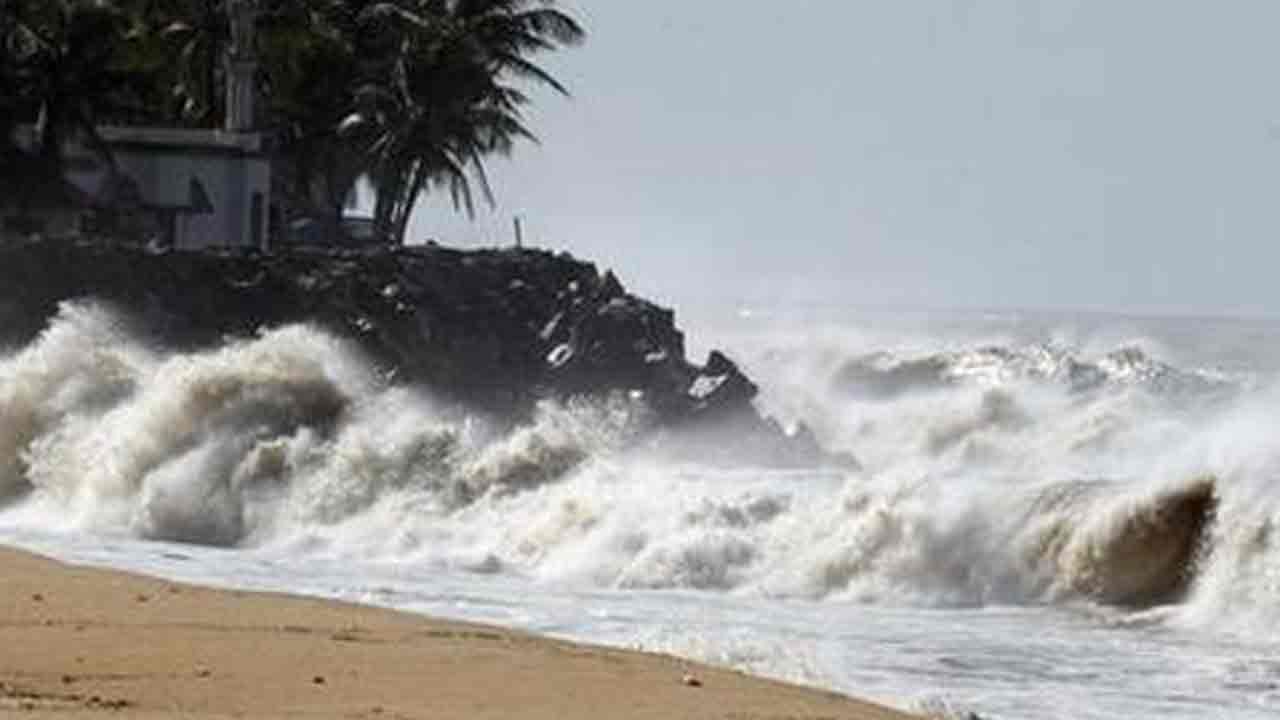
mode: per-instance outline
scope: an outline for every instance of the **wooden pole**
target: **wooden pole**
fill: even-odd
[[[520,215],[515,215],[513,219],[515,242],[516,249],[519,249],[523,247],[523,236],[522,219]]]

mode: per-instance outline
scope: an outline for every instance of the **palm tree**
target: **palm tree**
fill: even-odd
[[[321,220],[336,233],[347,196],[366,165],[364,158],[338,135],[337,129],[350,104],[351,92],[358,78],[361,59],[354,19],[358,3],[308,0],[281,0],[267,9],[260,19],[263,94],[275,149],[273,157],[273,189],[293,212]]]
[[[23,114],[23,105],[25,100],[21,77],[25,63],[25,54],[19,34],[19,16],[16,4],[4,3],[0,5],[0,155],[4,155],[13,149],[13,133]]]
[[[110,164],[112,156],[96,131],[99,117],[127,110],[131,106],[130,95],[142,80],[122,63],[127,19],[117,6],[105,0],[26,0],[14,3],[14,14],[11,19],[10,39],[21,48],[14,56],[19,60],[15,73],[17,94],[36,114],[36,146],[43,161],[53,170],[61,173],[63,149],[66,139],[79,138]]]
[[[375,222],[380,231],[403,243],[409,218],[422,192],[433,187],[448,191],[456,207],[474,215],[473,181],[490,204],[494,201],[484,166],[486,156],[509,154],[518,140],[537,140],[524,123],[522,112],[530,98],[514,83],[532,81],[568,95],[565,87],[529,58],[536,54],[579,43],[586,35],[578,23],[547,0],[404,0],[371,4],[361,15],[365,29],[395,39],[394,49],[374,80],[357,91],[357,110],[342,124],[346,135],[366,148],[370,156],[369,176],[376,191]]]
[[[519,139],[534,140],[521,115],[529,100],[521,88],[530,82],[568,94],[558,81],[533,62],[532,56],[581,42],[584,30],[550,0],[267,0],[258,24],[262,57],[262,106],[285,204],[338,223],[345,201],[359,176],[369,177],[376,189],[375,217],[382,233],[401,242],[419,195],[432,188],[448,190],[457,208],[475,213],[474,187],[492,204],[484,162],[490,155],[510,153]],[[210,126],[220,121],[225,71],[221,56],[229,35],[225,0],[0,0],[0,147],[16,122],[38,119],[40,154],[60,170],[63,140],[77,136],[110,161],[109,149],[99,139],[95,127],[103,118]]]
[[[228,42],[229,28],[223,0],[168,0],[154,3],[159,11],[153,17],[159,20],[159,34],[162,41],[175,55],[172,99],[178,103],[177,116],[184,122],[201,126],[216,126],[221,120],[222,91],[224,79],[222,54]]]

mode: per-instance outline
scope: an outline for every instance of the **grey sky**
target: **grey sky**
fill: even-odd
[[[822,301],[864,306],[963,307],[1058,307],[1169,312],[1280,313],[1280,109],[1280,4],[1270,0],[1199,2],[1175,0],[792,0],[780,4],[734,0],[578,0],[573,6],[592,34],[588,45],[547,62],[575,93],[569,102],[541,93],[530,121],[544,141],[492,166],[500,207],[471,224],[452,218],[443,203],[428,203],[415,221],[416,234],[466,246],[507,241],[512,212],[522,212],[533,240],[614,266],[629,285],[668,303]]]

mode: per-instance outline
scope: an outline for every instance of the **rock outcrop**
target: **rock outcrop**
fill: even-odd
[[[758,389],[727,356],[714,351],[704,366],[689,363],[673,312],[628,293],[615,276],[569,256],[534,250],[458,250],[427,246],[361,251],[297,250],[264,256],[224,252],[151,252],[137,248],[90,242],[32,242],[0,246],[0,341],[14,347],[35,338],[65,299],[93,298],[117,305],[167,347],[194,348],[216,345],[229,337],[250,336],[264,328],[306,321],[356,341],[388,377],[398,382],[424,385],[446,400],[499,417],[524,418],[539,399],[620,393],[645,400],[662,429],[716,428],[715,437],[734,439],[733,446],[753,449],[753,462],[808,463],[825,457],[809,433],[783,433],[776,423],[760,417],[751,403]]]

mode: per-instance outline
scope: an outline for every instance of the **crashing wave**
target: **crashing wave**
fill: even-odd
[[[1147,393],[1079,393],[1079,358],[1043,348],[1021,352],[991,346],[971,353],[937,353],[905,366],[885,352],[873,362],[907,386],[932,390],[850,407],[847,396],[818,397],[848,425],[835,427],[869,461],[865,467],[781,471],[761,465],[723,466],[716,458],[740,452],[740,437],[689,434],[697,452],[671,455],[660,442],[632,442],[648,428],[649,415],[631,398],[541,404],[528,422],[510,428],[440,406],[416,389],[389,386],[343,341],[306,326],[287,327],[202,352],[168,353],[149,348],[106,308],[69,303],[38,341],[0,361],[0,480],[11,505],[25,495],[56,509],[56,518],[79,527],[182,542],[235,546],[281,543],[395,557],[426,557],[474,572],[512,572],[602,586],[693,589],[871,602],[940,604],[1031,603],[1088,600],[1125,607],[1143,607],[1188,597],[1205,608],[1216,587],[1251,587],[1239,576],[1263,577],[1272,552],[1272,516],[1222,522],[1224,512],[1243,519],[1240,472],[1203,474],[1221,464],[1185,441],[1204,436],[1198,416],[1150,400]],[[1110,383],[1149,385],[1182,374],[1128,349],[1090,362]],[[1130,481],[1082,482],[1060,478],[1145,475],[1194,479],[1152,487]],[[1185,447],[1188,458],[1153,462]],[[992,379],[1052,379],[1048,385]]]
[[[1182,485],[1134,496],[1117,495],[1113,486],[1088,483],[1053,488],[1042,495],[1035,504],[1036,516],[1030,523],[1035,539],[1031,564],[1050,567],[1054,590],[1076,593],[1107,604],[1141,607],[1167,603],[1181,598],[1193,580],[1206,533],[1215,515],[1218,502],[1215,477],[1203,476]]]
[[[503,432],[482,429],[480,421],[440,409],[410,389],[385,387],[351,345],[306,326],[286,327],[210,351],[159,355],[148,351],[109,310],[90,304],[67,304],[37,343],[0,363],[0,485],[10,499],[34,492],[44,501],[58,502],[91,527],[124,527],[141,537],[218,545],[236,545],[280,525],[343,522],[398,493],[413,492],[445,513],[489,493],[506,494],[528,491],[564,476],[587,459],[604,452],[643,425],[644,412],[625,400],[542,405],[529,424]]]
[[[1089,357],[1059,346],[1044,344],[1024,346],[987,346],[971,349],[914,355],[880,351],[851,358],[838,368],[833,375],[832,385],[853,396],[872,400],[889,401],[908,393],[935,391],[966,384],[988,387],[999,387],[1018,382],[1058,384],[1077,394],[1109,387],[1140,386],[1167,393],[1212,391],[1225,384],[1219,374],[1200,371],[1183,371],[1154,359],[1139,347],[1125,346],[1097,357]]]

